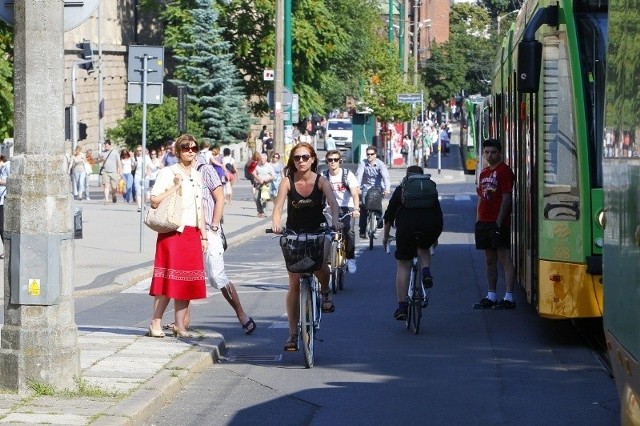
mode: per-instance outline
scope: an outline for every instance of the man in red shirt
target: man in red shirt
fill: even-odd
[[[514,175],[508,165],[503,162],[501,154],[502,148],[501,143],[496,139],[488,139],[483,142],[483,155],[489,166],[483,169],[480,174],[477,190],[478,197],[477,220],[475,227],[475,241],[477,249],[484,250],[487,268],[488,288],[488,295],[472,306],[476,309],[511,309],[515,308],[513,293],[515,278],[515,270],[510,252],[510,221]],[[498,277],[498,262],[502,267],[504,272],[506,289],[505,297],[497,302],[496,290]]]

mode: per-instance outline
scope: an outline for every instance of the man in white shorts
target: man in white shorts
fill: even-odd
[[[256,324],[253,319],[246,314],[240,302],[239,296],[226,274],[223,256],[224,250],[221,235],[222,231],[220,224],[225,202],[223,187],[218,174],[211,164],[197,166],[202,175],[204,187],[203,194],[203,207],[205,215],[208,243],[208,247],[204,257],[205,274],[211,286],[220,290],[224,297],[234,310],[245,334],[252,334],[256,328]]]

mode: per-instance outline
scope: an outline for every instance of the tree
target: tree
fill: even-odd
[[[487,10],[481,6],[465,3],[452,5],[450,16],[450,37],[448,42],[440,44],[433,44],[431,50],[431,56],[426,65],[424,72],[424,79],[430,90],[430,97],[433,105],[441,105],[463,90],[467,93],[488,93],[492,76],[492,70],[497,44],[491,30],[491,22]]]
[[[221,38],[221,30],[217,23],[218,13],[212,6],[212,0],[195,0],[195,8],[190,10],[191,18],[183,24],[181,33],[185,35],[186,41],[178,42],[174,52],[174,58],[178,64],[174,79],[170,81],[177,85],[186,85],[189,89],[189,96],[202,108],[201,120],[205,130],[204,135],[219,143],[227,143],[245,140],[252,119],[245,104],[245,96],[242,90],[239,73],[232,62],[232,55],[229,51],[229,43]],[[173,12],[174,6],[169,6],[168,11]]]
[[[13,136],[13,117],[14,113],[13,96],[13,29],[5,23],[0,20],[0,138],[5,138]]]
[[[363,98],[363,106],[372,109],[374,114],[379,121],[407,121],[411,119],[411,108],[409,104],[399,103],[397,99],[397,94],[408,93],[414,93],[417,89],[405,83],[404,83],[400,71],[399,59],[397,50],[390,47],[388,43],[379,40],[380,46],[376,53],[369,58],[369,69],[370,77],[366,86],[365,94]]]
[[[157,147],[163,144],[169,139],[174,139],[179,136],[177,126],[177,99],[173,97],[164,97],[162,105],[148,105],[147,124],[147,145]],[[116,126],[107,130],[107,138],[121,142],[131,149],[142,141],[142,105],[127,105],[125,117],[118,121]],[[198,138],[203,135],[204,130],[200,122],[201,109],[195,104],[190,103],[187,112],[188,132]]]

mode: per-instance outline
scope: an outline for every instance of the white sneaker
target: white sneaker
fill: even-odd
[[[347,271],[352,274],[356,273],[357,269],[356,260],[354,259],[348,259],[347,262]]]

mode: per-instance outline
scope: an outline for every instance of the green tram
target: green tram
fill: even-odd
[[[640,73],[640,45],[637,40],[640,29],[640,3],[612,0],[609,4],[609,24],[604,138],[600,139],[603,147],[604,201],[605,210],[604,253],[604,286],[605,306],[603,322],[609,355],[621,403],[621,415],[622,425],[640,425],[640,186],[640,93],[638,89],[638,77]]]
[[[603,230],[599,217],[602,213],[602,134],[607,26],[607,0],[551,0],[530,1],[526,0],[504,39],[495,64],[492,88],[492,132],[503,144],[505,161],[511,166],[516,177],[513,199],[514,213],[512,224],[512,251],[518,279],[525,289],[528,301],[535,306],[540,316],[551,319],[601,317],[603,308],[602,262]]]
[[[476,173],[477,163],[481,156],[481,144],[483,140],[489,137],[489,129],[487,125],[490,121],[488,120],[489,112],[489,108],[486,99],[480,95],[476,95],[465,98],[462,106],[460,118],[460,151],[463,169],[466,174],[472,174]]]

